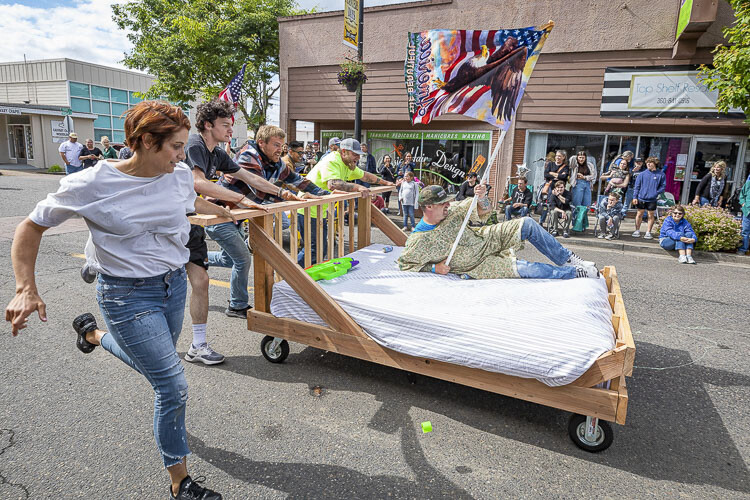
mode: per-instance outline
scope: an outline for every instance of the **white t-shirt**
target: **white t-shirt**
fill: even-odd
[[[59,148],[59,152],[64,153],[67,160],[71,165],[77,167],[83,165],[79,158],[82,150],[84,146],[78,142],[73,143],[68,140],[62,143]]]
[[[151,178],[137,177],[122,173],[107,161],[101,161],[96,166],[65,177],[61,180],[59,190],[38,203],[29,217],[36,224],[47,227],[57,226],[76,214],[86,221],[91,233],[85,252],[88,262],[97,271],[110,276],[136,278],[156,276],[181,267],[188,261],[189,251],[185,246],[188,241],[190,228],[186,213],[194,212],[195,194],[191,169],[183,163],[178,163],[173,173]]]

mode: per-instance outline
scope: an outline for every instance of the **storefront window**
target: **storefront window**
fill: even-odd
[[[409,132],[393,131],[383,132],[377,131],[367,133],[367,139],[378,164],[382,164],[383,157],[388,154],[395,164],[399,164],[407,153],[411,153],[417,168],[417,176],[424,184],[439,184],[451,191],[455,190],[465,179],[466,174],[470,171],[479,171],[486,166],[488,159],[490,132]]]
[[[724,161],[727,165],[725,172],[727,178],[728,188],[728,192],[731,193],[733,188],[735,173],[740,146],[740,142],[726,141],[702,140],[697,140],[696,143],[695,153],[689,180],[689,191],[687,202],[691,202],[694,198],[699,183],[702,178],[709,174],[711,168],[716,161]]]
[[[651,137],[641,136],[638,151],[635,156],[645,159],[649,157],[656,157],[659,161],[666,175],[666,191],[672,194],[677,202],[681,197],[691,139],[688,137]]]

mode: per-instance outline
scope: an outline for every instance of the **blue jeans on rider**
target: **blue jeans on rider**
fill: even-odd
[[[181,463],[184,457],[189,454],[185,424],[185,410],[188,397],[188,387],[181,362],[175,347],[182,328],[187,288],[186,271],[182,268],[158,276],[143,278],[122,278],[99,274],[97,286],[97,298],[108,332],[101,338],[101,346],[146,378],[155,392],[153,427],[153,433],[165,467]]]
[[[512,216],[521,217],[526,217],[529,210],[526,206],[518,208],[514,208],[509,204],[505,209],[505,221],[511,220]]]
[[[560,244],[557,240],[530,217],[525,217],[523,221],[521,232],[521,241],[527,241],[556,265],[520,260],[516,261],[518,274],[521,278],[538,279],[571,279],[576,277],[576,270],[574,266],[565,265],[572,253]]]
[[[311,224],[310,233],[311,264],[315,264],[317,256],[317,228],[318,218],[310,217]],[[298,264],[302,267],[304,267],[305,258],[305,252],[304,243],[305,239],[304,218],[304,214],[297,214],[298,218],[298,227],[301,237],[301,248],[298,254]],[[323,248],[323,259],[320,261],[327,259],[327,245],[325,244],[328,240],[328,230],[325,218],[322,222],[323,226],[323,240],[322,244]]]
[[[252,259],[241,225],[230,222],[205,227],[206,234],[219,244],[222,250],[208,252],[208,258],[209,266],[231,268],[230,287],[230,307],[234,309],[242,309],[248,307],[248,277]]]

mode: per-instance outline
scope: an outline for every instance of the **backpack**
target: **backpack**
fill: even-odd
[[[742,208],[739,199],[740,189],[735,189],[732,195],[727,199],[726,203],[726,207],[732,214],[736,214],[740,212]]]

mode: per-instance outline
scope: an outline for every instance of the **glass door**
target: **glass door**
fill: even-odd
[[[690,203],[694,198],[699,182],[709,173],[712,166],[715,162],[722,160],[727,163],[726,175],[729,186],[728,192],[732,192],[734,185],[734,179],[737,167],[741,143],[739,140],[712,138],[694,138],[692,153],[686,174],[686,181],[690,180],[683,191],[682,203]]]
[[[12,151],[17,163],[21,164],[25,164],[27,159],[26,136],[23,125],[11,125],[10,127],[11,133]]]

